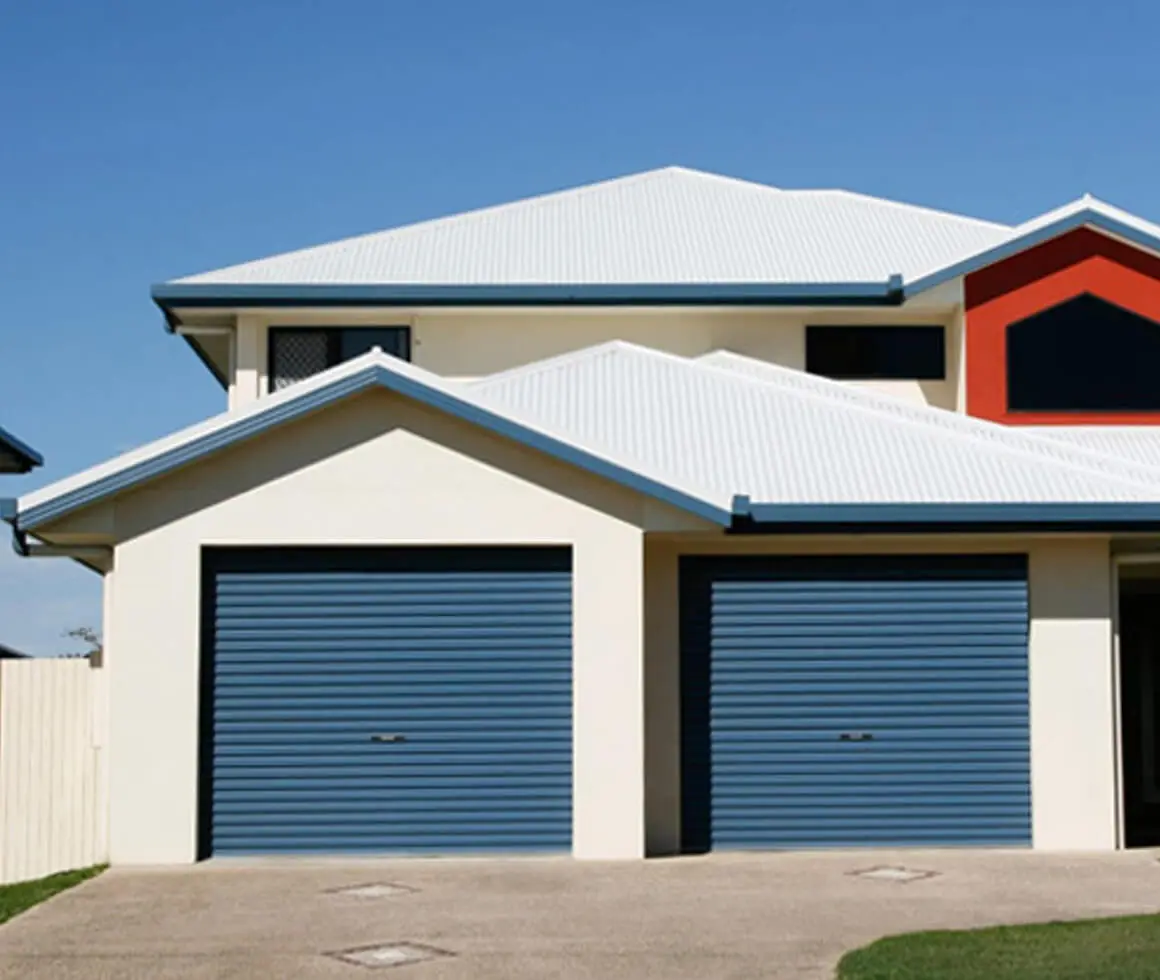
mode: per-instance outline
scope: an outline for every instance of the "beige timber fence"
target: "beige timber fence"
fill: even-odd
[[[65,870],[103,863],[107,858],[107,807],[103,744],[103,671],[83,658],[41,659],[0,660],[0,884],[30,879]]]

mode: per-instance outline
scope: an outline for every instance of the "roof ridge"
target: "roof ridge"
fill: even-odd
[[[921,212],[943,218],[948,218],[1003,231],[1013,231],[1015,226],[916,203],[901,201],[843,188],[806,188],[795,190],[789,190],[785,193],[814,194],[836,194],[891,207],[895,209]]]
[[[688,167],[681,165],[671,165],[661,169],[664,171],[681,174],[715,182],[723,183],[780,194],[790,193],[786,189],[746,178]]]
[[[1032,462],[1061,467],[1076,472],[1136,488],[1155,489],[1160,495],[1160,471],[1156,471],[1156,481],[1149,480],[1142,471],[1138,477],[1120,474],[1110,475],[1096,466],[1102,460],[1113,461],[1113,457],[1101,456],[1101,460],[1083,458],[1092,454],[1057,453],[1061,444],[1036,436],[1022,435],[996,423],[947,412],[957,428],[941,428],[937,419],[925,420],[881,410],[873,400],[886,398],[841,385],[841,390],[848,394],[847,405],[859,413],[877,416],[908,427],[949,433],[975,444],[986,444]],[[775,383],[755,375],[732,370],[697,360],[688,362],[706,370],[741,378],[757,386],[771,386]],[[828,395],[805,388],[783,386],[780,390],[798,398],[834,404],[835,400]],[[1126,470],[1130,473],[1137,466],[1119,461],[1121,471]],[[770,365],[778,372],[791,372],[795,370],[781,365]],[[986,439],[983,432],[1004,437],[993,441]],[[1045,456],[1035,452],[1038,448],[1055,451]],[[1030,444],[1027,448],[1010,444],[1021,440]],[[928,406],[924,407],[933,413],[944,411]],[[733,357],[745,358],[732,352],[724,352]],[[1152,474],[1152,468],[1140,467]],[[906,406],[916,410],[920,406]],[[963,431],[968,427],[976,431]]]
[[[61,516],[50,509],[62,499],[83,495],[88,487],[120,478],[131,480],[133,472],[168,457],[167,468],[137,477],[147,481],[186,463],[189,446],[203,443],[209,453],[232,444],[231,438],[246,439],[383,382],[383,376],[396,378],[396,384],[385,383],[386,387],[437,410],[454,414],[477,425],[479,412],[522,430],[533,448],[543,449],[543,441],[578,452],[605,469],[636,477],[652,486],[644,491],[716,522],[728,516],[728,506],[717,490],[685,479],[633,454],[603,444],[600,440],[565,430],[510,405],[497,404],[464,385],[374,348],[363,354],[238,409],[230,410],[145,444],[19,497],[16,511],[34,526]],[[65,504],[66,509],[89,504],[91,499]]]

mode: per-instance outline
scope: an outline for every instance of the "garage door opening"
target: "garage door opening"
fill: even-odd
[[[1027,559],[1025,555],[684,558],[681,565],[682,850],[889,846],[1030,846],[1031,836]]]
[[[1122,777],[1124,832],[1125,847],[1152,847],[1160,845],[1160,565],[1122,565],[1119,583],[1120,686]]]
[[[560,851],[572,847],[572,602],[570,550],[559,548],[461,548],[353,548],[207,549],[203,555],[202,720],[199,849],[202,854]]]

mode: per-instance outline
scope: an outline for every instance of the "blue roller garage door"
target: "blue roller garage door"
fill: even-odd
[[[571,847],[572,655],[570,555],[566,549],[407,549],[209,550],[204,575],[202,853],[556,850]]]
[[[1026,845],[1030,843],[1027,574],[1024,556],[685,559],[681,567],[682,619],[683,838],[686,849],[910,845]]]

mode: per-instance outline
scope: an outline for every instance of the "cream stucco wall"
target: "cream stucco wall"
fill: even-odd
[[[1030,690],[1033,822],[1035,846],[1040,849],[1115,849],[1118,829],[1117,714],[1112,637],[1113,591],[1108,542],[1096,541],[1054,542],[1031,551],[1031,596]]]
[[[77,515],[78,525],[113,527],[115,564],[109,608],[109,722],[110,850],[113,863],[181,863],[195,859],[197,798],[200,548],[206,545],[283,544],[560,544],[572,546],[574,568],[574,854],[587,858],[633,858],[644,854],[643,528],[691,526],[684,515],[384,392],[374,392],[330,409],[132,493],[104,507],[106,514]]]
[[[679,846],[680,744],[677,566],[680,554],[781,553],[1019,552],[1030,555],[1030,659],[1034,846],[1043,849],[1108,849],[1116,846],[1116,779],[1109,544],[1106,538],[902,537],[728,537],[677,511],[384,392],[372,392],[313,415],[48,528],[45,536],[114,542],[114,569],[105,579],[108,711],[99,710],[95,743],[108,746],[110,849],[114,863],[181,863],[196,854],[200,555],[203,545],[548,544],[571,546],[574,566],[574,853],[582,858],[627,858],[675,852]]]
[[[689,357],[724,349],[798,369],[805,368],[805,329],[807,325],[936,324],[947,327],[947,377],[942,381],[850,382],[898,397],[954,410],[959,404],[959,368],[962,339],[956,294],[943,292],[900,307],[768,309],[584,309],[562,310],[525,309],[450,311],[430,310],[255,311],[238,316],[237,367],[231,405],[241,405],[266,394],[268,326],[357,325],[400,325],[411,329],[413,362],[443,376],[465,378],[477,377],[611,340],[623,340]]]
[[[682,554],[1026,553],[1029,557],[1030,625],[1030,692],[1033,847],[1046,850],[1110,850],[1117,845],[1116,717],[1113,695],[1111,572],[1107,538],[1013,540],[1001,537],[885,538],[722,538],[703,535],[680,536],[652,535],[646,541],[647,603],[645,613],[649,628],[646,652],[646,757],[649,763],[646,785],[646,833],[649,853],[673,853],[680,838],[680,790],[679,639],[677,613],[677,566]]]

